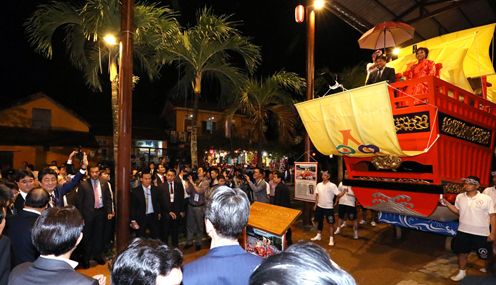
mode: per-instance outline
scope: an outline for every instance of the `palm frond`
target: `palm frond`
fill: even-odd
[[[52,39],[57,29],[67,25],[81,25],[81,19],[78,13],[78,7],[73,4],[64,2],[50,2],[50,3],[39,5],[31,17],[28,18],[24,24],[25,30],[29,44],[33,47],[36,52],[51,60],[53,51]]]

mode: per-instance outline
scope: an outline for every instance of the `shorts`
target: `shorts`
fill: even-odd
[[[340,219],[345,219],[346,217],[350,220],[356,220],[357,216],[357,212],[356,207],[354,207],[347,205],[339,205],[338,212]]]
[[[480,259],[487,260],[492,256],[492,249],[491,242],[487,240],[487,236],[480,236],[462,232],[458,232],[453,241],[453,250],[455,254],[462,254],[469,253],[475,250]]]
[[[334,209],[321,208],[317,206],[315,214],[315,217],[317,221],[321,221],[323,218],[327,218],[326,219],[329,224],[334,224]]]

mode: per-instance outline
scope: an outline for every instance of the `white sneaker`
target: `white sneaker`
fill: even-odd
[[[334,246],[334,241],[333,237],[330,237],[329,244],[329,246]]]
[[[334,234],[337,235],[340,233],[341,228],[339,227],[335,230]]]
[[[362,225],[367,223],[366,222],[366,221],[362,219],[362,220],[358,223]]]
[[[320,241],[321,239],[321,234],[319,233],[317,233],[316,236],[315,236],[312,238],[310,239],[313,241]]]
[[[460,281],[466,277],[466,271],[464,270],[459,270],[458,274],[455,275],[450,278],[453,281]]]
[[[358,239],[358,232],[359,231],[355,230],[353,236],[353,237],[355,240]]]
[[[480,268],[479,271],[483,273],[487,273],[487,269],[484,267],[482,268]]]
[[[371,221],[371,226],[375,227],[376,226],[376,222],[375,221]]]

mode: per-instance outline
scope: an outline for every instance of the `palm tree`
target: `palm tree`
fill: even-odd
[[[292,94],[301,95],[304,90],[305,84],[305,80],[296,74],[291,72],[280,71],[262,81],[254,79],[248,79],[242,89],[238,99],[233,106],[229,109],[228,113],[233,114],[238,111],[248,116],[252,123],[254,141],[258,143],[258,163],[261,164],[261,151],[262,147],[267,141],[265,136],[269,118],[275,119],[277,123],[277,128],[278,138],[281,143],[287,143],[294,136],[293,132],[297,123],[297,115],[293,104],[295,104]]]
[[[216,16],[210,9],[204,8],[197,15],[196,25],[184,30],[176,42],[165,42],[161,45],[163,54],[163,63],[177,63],[183,75],[179,84],[186,88],[188,94],[193,92],[194,96],[193,106],[191,140],[191,165],[198,165],[197,143],[198,121],[198,109],[199,99],[206,81],[213,79],[220,83],[221,93],[225,97],[236,93],[236,89],[246,77],[241,69],[230,63],[239,56],[250,73],[254,71],[260,60],[260,52],[259,47],[251,43],[248,38],[243,36],[236,27],[238,23],[230,21],[230,16]]]
[[[28,41],[35,51],[48,59],[52,59],[54,34],[61,29],[64,33],[64,43],[69,61],[74,67],[81,71],[88,86],[95,91],[102,91],[102,62],[108,62],[111,87],[113,128],[114,162],[117,158],[118,120],[118,78],[116,64],[119,56],[118,47],[105,47],[102,40],[107,34],[120,35],[120,0],[87,0],[81,5],[65,1],[55,1],[39,5],[31,17],[26,20],[25,25]],[[170,9],[153,4],[139,4],[135,5],[134,18],[134,25],[133,54],[137,67],[151,80],[158,78],[161,65],[157,59],[157,46],[165,40],[170,41],[179,34],[179,26],[175,18],[176,14]]]

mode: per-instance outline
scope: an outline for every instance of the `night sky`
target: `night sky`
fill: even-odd
[[[17,0],[4,2],[1,11],[2,15],[3,43],[2,86],[4,91],[0,93],[1,104],[41,91],[47,94],[80,114],[92,124],[99,123],[110,124],[110,90],[106,89],[100,94],[87,89],[79,72],[69,65],[63,50],[55,50],[53,60],[47,60],[32,51],[27,43],[22,25],[25,20],[34,10],[37,4],[49,2],[48,0]],[[293,0],[237,1],[218,0],[214,1],[177,0],[175,1],[162,1],[180,12],[180,21],[183,26],[193,25],[197,10],[203,7],[210,7],[218,14],[233,14],[232,19],[242,21],[240,28],[246,36],[252,37],[254,43],[262,47],[262,63],[255,76],[266,76],[276,71],[283,69],[305,76],[305,53],[306,29],[304,24],[297,24],[294,20],[294,8],[298,2]],[[316,28],[316,68],[327,67],[333,71],[339,72],[345,67],[354,65],[369,58],[371,51],[359,49],[357,42],[360,34],[327,10],[317,13]],[[139,117],[141,113],[160,114],[170,88],[177,82],[178,76],[173,67],[164,67],[162,79],[155,82],[149,82],[143,77],[135,89],[133,108],[135,117]]]

